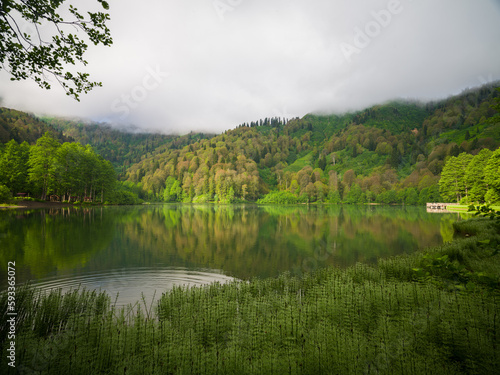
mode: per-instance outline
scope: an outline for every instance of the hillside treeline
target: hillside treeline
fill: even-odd
[[[492,87],[485,86],[442,102],[426,104],[399,102],[376,106],[354,114],[327,116],[308,115],[301,119],[295,119],[285,122],[278,119],[267,119],[242,125],[210,139],[202,139],[175,150],[170,149],[150,156],[129,168],[126,175],[127,180],[142,190],[145,198],[151,200],[192,202],[214,201],[223,202],[255,200],[271,192],[263,201],[284,203],[307,202],[328,202],[367,203],[371,202],[416,204],[442,200],[438,184],[441,172],[447,160],[462,153],[477,155],[482,149],[495,150],[500,144],[498,124],[488,120],[497,113],[495,107],[499,92]]]
[[[415,102],[393,102],[342,115],[308,115],[290,120],[274,117],[242,124],[217,136],[195,133],[179,136],[129,133],[106,126],[46,118],[41,121],[33,116],[16,111],[4,109],[0,112],[4,147],[6,140],[14,140],[20,145],[24,140],[32,145],[41,137],[40,130],[51,129],[52,137],[62,142],[77,140],[84,148],[90,145],[93,151],[112,163],[119,178],[130,194],[137,194],[144,200],[174,202],[208,202],[260,201],[273,203],[319,202],[423,204],[428,201],[457,200],[438,186],[442,171],[448,160],[464,153],[472,157],[484,150],[494,151],[500,146],[499,91],[492,85],[487,85],[441,101],[424,104]],[[50,194],[68,196],[70,192],[59,186],[51,189]],[[89,187],[78,188],[78,195],[90,197]],[[31,187],[39,195],[43,195],[43,189]],[[45,189],[49,195],[49,184]]]
[[[25,141],[30,144],[33,144],[48,131],[52,133],[54,137],[63,142],[70,142],[75,140],[64,134],[62,130],[57,130],[52,126],[42,121],[33,115],[12,109],[0,107],[0,144],[4,144],[11,140],[15,140],[17,143],[21,143]]]
[[[183,136],[162,134],[158,133],[148,133],[143,130],[135,128],[125,128],[121,129],[113,128],[110,125],[80,122],[65,119],[55,118],[43,118],[42,121],[49,126],[70,137],[83,145],[92,145],[96,152],[114,165],[120,177],[126,173],[127,168],[147,157],[155,155],[168,149],[179,149],[198,140],[211,137],[212,135],[197,133],[191,133]]]

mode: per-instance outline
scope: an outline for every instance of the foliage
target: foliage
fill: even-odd
[[[447,161],[444,167],[439,184],[441,193],[444,198],[448,200],[456,199],[457,203],[469,204],[473,201],[480,203],[496,203],[500,192],[500,152],[500,148],[492,152],[489,150],[482,150],[478,155],[473,156],[463,152],[456,157],[450,157]]]
[[[72,138],[71,139],[84,145],[90,145],[104,158],[113,164],[119,175],[124,176],[128,168],[132,165],[139,162],[146,157],[159,154],[166,149],[179,149],[185,146],[205,138],[211,138],[211,135],[200,133],[195,134],[191,133],[181,136],[156,133],[147,133],[136,128],[114,128],[106,124],[102,124],[79,122],[58,118],[43,117],[41,123],[43,125],[52,128]]]
[[[457,156],[451,156],[446,163],[441,174],[441,178],[439,183],[440,187],[440,192],[443,197],[448,200],[452,200],[455,198],[457,203],[459,203],[463,196],[467,196],[469,188],[467,183],[466,172],[468,166],[472,160],[473,156],[464,152]]]
[[[29,179],[34,185],[34,189],[41,192],[41,199],[45,200],[49,191],[49,185],[53,185],[54,181],[53,168],[52,168],[55,163],[56,157],[56,151],[60,145],[57,140],[52,137],[49,132],[45,134],[45,135],[38,139],[36,144],[30,150],[30,154],[26,164],[29,168]]]
[[[500,211],[497,211],[490,207],[490,205],[478,206],[470,205],[468,211],[470,212],[474,212],[474,216],[490,217],[491,219],[495,219],[500,220]]]
[[[491,157],[489,158],[485,168],[484,173],[485,180],[489,187],[500,193],[500,148],[491,154]]]
[[[137,193],[127,185],[122,183],[116,182],[114,188],[108,195],[106,199],[105,204],[123,205],[132,205],[139,204],[143,202],[142,200],[138,198]]]
[[[82,31],[90,42],[107,46],[113,44],[106,23],[109,19],[108,13],[88,11],[85,18],[72,4],[61,10],[64,0],[50,2],[36,1],[29,2],[14,0],[3,0],[0,10],[0,66],[12,75],[11,80],[24,80],[31,77],[41,88],[50,89],[50,84],[46,75],[53,75],[69,96],[79,100],[79,93],[86,93],[96,86],[101,86],[101,83],[88,81],[89,74],[80,72],[74,73],[67,69],[67,65],[87,64],[84,55],[88,49],[87,41],[79,37],[74,31]],[[101,0],[97,0],[105,10],[109,9],[108,2]],[[50,40],[44,39],[51,35]]]
[[[496,169],[479,168],[493,158],[489,153],[500,146],[500,135],[487,120],[497,112],[492,106],[498,100],[498,92],[490,84],[440,102],[425,105],[409,102],[388,103],[357,112],[330,116],[307,115],[303,118],[287,119],[269,118],[240,126],[216,136],[193,134],[178,137],[155,134],[132,134],[96,124],[86,124],[57,119],[44,119],[45,123],[54,126],[57,130],[94,149],[114,164],[120,178],[141,189],[140,198],[150,201],[188,202],[208,201],[212,202],[255,201],[274,191],[289,192],[303,202],[383,203],[410,205],[452,199],[467,202],[493,201],[499,199]],[[438,186],[443,167],[456,157],[465,162],[457,171],[461,176],[454,191],[448,191],[453,184],[446,183],[447,167],[441,195]],[[172,178],[177,181],[174,194],[170,195]]]
[[[5,186],[0,184],[0,203],[3,203],[8,201],[11,197],[11,193],[9,189]]]
[[[264,196],[263,198],[258,200],[257,203],[261,203],[262,204],[266,203],[275,204],[297,204],[298,202],[298,197],[294,194],[290,192],[284,191],[278,192],[280,191],[273,191]]]
[[[488,161],[491,157],[492,151],[488,149],[483,149],[473,158],[467,167],[465,175],[467,185],[471,187],[469,190],[470,200],[473,202],[485,202],[485,196],[488,190],[488,183],[485,181],[486,177],[485,171]]]
[[[11,192],[20,192],[27,184],[28,175],[26,165],[26,161],[29,156],[29,145],[24,141],[20,146],[16,141],[12,140],[5,145],[3,153],[0,153],[0,164],[2,167],[0,170],[0,183],[2,183],[9,188]]]
[[[51,132],[55,138],[62,142],[68,142],[75,141],[70,137],[63,135],[61,131],[56,130],[51,126],[30,114],[6,108],[0,108],[0,143],[6,143],[11,140],[15,140],[19,145],[25,141],[31,145],[35,144],[37,140],[47,132]]]
[[[323,116],[308,115],[301,119],[292,119],[281,123],[276,121],[272,127],[268,119],[239,126],[209,140],[200,140],[176,150],[167,150],[147,158],[129,169],[126,176],[129,181],[142,183],[145,189],[158,199],[163,198],[167,178],[172,175],[185,191],[194,191],[183,195],[189,199],[208,194],[217,201],[226,201],[225,195],[232,185],[236,199],[255,200],[271,191],[287,191],[309,202],[339,200],[354,203],[386,202],[412,204],[425,204],[429,198],[437,201],[442,198],[436,188],[446,158],[458,156],[462,150],[472,154],[484,149],[493,149],[499,145],[499,136],[480,138],[491,126],[485,123],[478,132],[470,130],[470,140],[457,144],[440,137],[448,128],[437,122],[438,116],[448,116],[451,110],[459,108],[462,114],[470,116],[470,121],[477,116],[487,117],[494,113],[490,107],[498,92],[489,86],[439,103],[432,103],[426,106],[413,103],[391,103],[354,114]],[[225,187],[218,186],[215,180],[217,175],[223,179]],[[248,169],[252,170],[252,180],[240,181],[249,175]],[[248,164],[244,169],[239,166],[238,159]],[[361,189],[360,195],[357,187],[350,193],[353,183]],[[350,170],[354,177],[346,179],[346,174]],[[183,187],[185,180],[190,185]]]
[[[3,167],[0,171],[0,182],[6,185],[12,193],[21,193],[37,195],[44,201],[52,194],[57,201],[96,201],[98,196],[103,203],[105,193],[113,189],[116,176],[113,168],[110,163],[95,153],[91,146],[84,147],[78,143],[65,142],[61,145],[52,133],[47,132],[37,140],[36,144],[30,147],[25,141],[20,145],[14,140],[9,141],[0,156]]]

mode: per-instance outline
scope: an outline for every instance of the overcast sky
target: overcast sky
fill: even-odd
[[[89,64],[85,69],[94,80],[102,81],[103,87],[82,96],[79,103],[68,97],[56,83],[49,92],[30,82],[11,82],[7,73],[0,70],[0,95],[3,106],[45,115],[85,117],[92,120],[159,130],[167,133],[197,131],[221,132],[243,123],[267,117],[301,117],[308,113],[330,113],[358,109],[396,98],[430,100],[460,93],[464,89],[500,79],[500,0],[243,0],[153,0],[141,2],[129,0],[109,0],[111,20],[109,24],[114,40],[112,47],[90,46],[87,57]],[[72,2],[82,10],[87,1]]]

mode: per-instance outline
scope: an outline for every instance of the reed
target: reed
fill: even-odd
[[[17,328],[17,363],[28,372],[47,374],[217,374],[320,374],[343,373],[391,374],[396,373],[419,374],[494,374],[499,367],[500,317],[499,255],[493,255],[491,239],[495,236],[483,220],[485,233],[478,229],[475,237],[457,240],[447,245],[414,254],[379,261],[377,267],[359,264],[346,270],[328,268],[296,278],[287,272],[277,278],[218,284],[195,288],[177,287],[164,294],[154,308],[144,300],[133,308],[116,309],[106,294],[82,290],[63,294],[59,291],[43,294],[30,287],[20,288],[17,297],[19,316]],[[2,350],[6,350],[4,323],[2,329]],[[0,365],[12,373],[2,357]],[[457,270],[463,273],[463,279],[455,278]],[[2,296],[0,301],[3,310],[7,300]]]

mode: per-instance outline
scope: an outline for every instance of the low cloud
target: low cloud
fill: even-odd
[[[312,112],[330,113],[357,109],[396,98],[431,100],[458,93],[464,89],[500,79],[500,27],[500,5],[494,0],[476,3],[465,0],[420,1],[398,0],[347,2],[320,0],[301,2],[294,0],[246,0],[150,1],[146,7],[130,0],[109,1],[112,21],[109,25],[115,42],[111,48],[90,46],[87,70],[95,80],[102,81],[103,87],[81,96],[80,104],[65,95],[56,84],[51,91],[41,90],[34,82],[11,82],[5,71],[0,71],[0,96],[4,98],[3,105],[40,114],[83,117],[119,125],[132,125],[167,133],[197,131],[221,132],[242,123],[273,116],[293,117]]]

